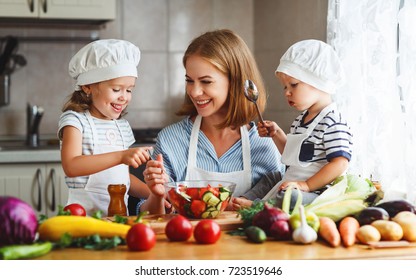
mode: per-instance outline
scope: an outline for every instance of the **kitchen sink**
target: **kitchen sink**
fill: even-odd
[[[13,140],[9,140],[5,141],[0,141],[0,152],[3,151],[15,151],[36,150],[59,150],[59,141],[57,140],[43,140],[39,141],[39,145],[36,147],[32,147],[27,144],[26,141],[22,140],[17,140],[11,141]]]

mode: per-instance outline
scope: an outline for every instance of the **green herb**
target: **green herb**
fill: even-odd
[[[58,211],[57,215],[60,216],[60,215],[65,216],[70,216],[71,214],[72,213],[68,210],[65,211],[63,206],[59,205],[58,206]]]
[[[94,212],[92,216],[94,218],[98,219],[102,219],[102,212],[103,211],[99,210],[95,212]]]
[[[129,218],[125,217],[119,215],[115,215],[114,218],[114,222],[117,223],[123,224],[127,224],[128,220],[128,219]]]
[[[264,201],[254,201],[251,207],[247,208],[243,208],[237,211],[240,215],[244,223],[244,228],[248,227],[248,226],[252,225],[252,220],[254,216],[254,215],[263,210],[264,206]]]
[[[66,232],[55,245],[55,247],[62,248],[74,247],[77,248],[83,248],[91,250],[108,250],[117,247],[117,246],[126,243],[123,239],[117,236],[110,238],[102,238],[97,234],[85,237],[81,237],[75,238]]]

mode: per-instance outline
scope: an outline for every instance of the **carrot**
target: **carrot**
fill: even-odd
[[[340,245],[341,241],[341,238],[335,222],[331,219],[327,217],[320,217],[319,220],[320,221],[320,225],[318,233],[320,237],[329,243],[332,247],[336,247]]]
[[[353,217],[347,216],[349,217],[344,217],[339,224],[339,234],[340,232],[342,242],[345,247],[349,247],[355,244],[356,240],[356,234],[360,226],[358,220]]]

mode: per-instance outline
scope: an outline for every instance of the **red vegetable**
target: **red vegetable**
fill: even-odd
[[[34,242],[38,224],[35,211],[29,204],[15,197],[5,196],[0,196],[0,246],[16,244],[30,244]]]
[[[217,242],[220,237],[221,233],[221,230],[219,225],[215,221],[208,219],[206,220],[202,220],[195,226],[194,233],[194,237],[197,243],[206,244],[213,244]]]
[[[156,236],[154,231],[148,226],[142,223],[137,223],[132,226],[127,233],[126,238],[126,242],[129,250],[134,251],[147,251],[153,248],[156,242]]]
[[[267,235],[267,236],[271,236],[271,234],[270,230],[273,223],[278,220],[283,220],[287,222],[289,221],[289,215],[282,210],[278,208],[271,206],[267,203],[264,204],[264,209],[253,216],[252,223],[255,226],[259,227],[264,230]]]
[[[75,203],[67,205],[63,209],[64,211],[68,211],[74,216],[86,216],[86,212],[85,208],[82,205]]]
[[[193,226],[192,225],[190,221],[183,216],[182,215],[178,215],[174,217],[167,223],[167,224],[165,228],[165,233],[169,240],[174,241],[185,241],[189,239],[192,235]]]

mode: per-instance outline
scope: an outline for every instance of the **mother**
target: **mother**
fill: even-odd
[[[232,181],[237,184],[234,197],[243,196],[255,199],[250,190],[266,173],[283,171],[283,166],[280,162],[280,155],[270,138],[259,138],[256,126],[253,121],[256,117],[256,110],[252,103],[246,99],[243,93],[244,80],[251,79],[257,85],[259,92],[258,104],[262,112],[265,108],[266,100],[264,84],[253,56],[245,42],[236,34],[229,30],[223,29],[205,33],[194,39],[188,47],[183,58],[183,64],[185,68],[186,91],[185,100],[177,115],[186,117],[182,120],[165,128],[158,135],[154,153],[158,159],[148,161],[144,174],[145,181],[152,191],[149,198],[142,206],[139,202],[138,211],[148,210],[153,213],[163,213],[164,209],[163,199],[165,191],[163,185],[166,181],[163,171],[167,173],[176,181],[185,180],[217,180]]]

